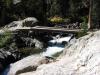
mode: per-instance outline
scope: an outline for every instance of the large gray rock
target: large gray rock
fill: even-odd
[[[72,44],[68,45],[70,46],[65,48],[67,49],[64,50],[63,56],[59,58],[59,60],[53,63],[48,64],[46,65],[42,65],[36,68],[38,69],[35,71],[28,72],[20,74],[21,75],[100,75],[100,57],[99,59],[100,55],[100,31],[96,31],[98,32],[92,33],[81,38],[76,41]],[[13,72],[14,69],[15,70],[16,70],[16,69],[18,65],[19,67],[21,65],[15,64],[17,65],[16,68],[14,65],[14,68],[12,68],[13,70],[9,70],[11,71],[9,72]],[[32,59],[29,60],[24,63],[30,64],[29,62],[33,61],[32,60]],[[15,75],[13,74],[15,73],[11,74],[9,75]],[[25,62],[21,63],[22,64]]]
[[[43,49],[43,43],[36,39],[34,39],[35,45],[36,48]]]
[[[21,37],[21,39],[26,43],[24,44],[28,47],[32,47],[39,49],[43,49],[44,45],[43,47],[43,42],[41,42],[37,39],[35,38],[25,37]],[[36,47],[34,47],[34,46],[35,46]]]
[[[35,24],[39,21],[35,18],[33,17],[29,17],[23,20],[23,26],[30,27],[36,26],[38,24]]]
[[[21,2],[21,0],[13,0],[13,4],[16,4]]]
[[[4,68],[7,67],[9,64],[14,62],[18,60],[19,58],[20,60],[20,56],[17,50],[15,49],[12,50],[11,48],[4,48],[0,49],[0,72],[4,70],[2,69],[6,69]]]
[[[1,34],[7,31],[14,31],[18,29],[20,29],[27,28],[25,29],[30,28],[36,26],[38,21],[35,17],[29,17],[23,20],[18,21],[14,21],[5,26],[4,28],[0,29],[0,34]]]
[[[29,56],[15,63],[10,65],[10,69],[7,75],[18,75],[22,73],[27,72],[35,71],[37,68],[39,66],[43,64],[46,64],[51,62],[54,61],[50,59],[42,56],[40,55],[32,55],[30,56]]]

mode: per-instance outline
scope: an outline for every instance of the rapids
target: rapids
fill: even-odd
[[[44,50],[46,51],[41,52],[40,55],[44,56],[43,57],[47,56],[45,57],[54,57],[52,56],[59,52],[63,51],[65,47],[72,38],[74,36],[71,34],[72,35],[63,36],[65,37],[58,35],[51,37],[54,39],[49,41],[48,42],[48,47]],[[8,73],[11,67],[11,64],[3,73],[2,75],[8,75]],[[13,69],[16,70],[14,72],[18,70],[22,65],[19,64],[18,66],[21,66],[15,69],[17,70]],[[28,64],[26,65],[30,65],[32,64]],[[59,36],[61,37],[58,37]],[[34,55],[33,54],[33,56],[34,56]],[[29,59],[30,59],[30,58],[29,57]],[[28,60],[28,59],[27,58],[27,60]],[[12,63],[12,65],[13,65],[13,64]]]

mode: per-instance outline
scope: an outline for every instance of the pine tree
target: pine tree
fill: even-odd
[[[1,5],[0,3],[1,8],[1,12],[0,15],[1,15],[0,19],[0,23],[1,27],[3,25],[5,25],[6,19],[6,17],[10,14],[8,12],[10,11],[10,7],[12,3],[12,0],[2,0],[0,1]]]

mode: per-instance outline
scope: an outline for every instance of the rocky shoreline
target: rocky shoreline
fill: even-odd
[[[19,60],[31,55],[36,54],[41,54],[39,53],[44,52],[48,45],[53,46],[51,45],[55,45],[57,44],[57,40],[54,42],[56,43],[52,43],[51,41],[51,44],[47,42],[50,42],[48,41],[55,39],[53,40],[57,39],[59,35],[60,38],[63,34],[61,35],[56,33],[54,34],[41,33],[39,34],[33,34],[35,33],[31,31],[23,32],[19,31],[21,32],[16,32],[16,34],[13,34],[13,32],[11,32],[16,30],[16,28],[21,27],[23,27],[23,23],[26,27],[29,23],[29,27],[30,26],[34,25],[35,22],[37,22],[36,18],[34,22],[34,18],[28,18],[21,21],[18,21],[10,23],[10,24],[2,29],[0,30],[4,32],[2,33],[1,32],[1,36],[5,36],[5,37],[7,36],[3,35],[5,33],[7,33],[2,30],[5,29],[5,28],[11,31],[10,34],[11,37],[10,37],[8,42],[6,43],[5,44],[0,50],[0,71],[2,71],[12,63],[14,63]],[[62,40],[59,44],[59,45],[63,43],[62,42]],[[43,58],[46,58],[47,61],[47,57],[44,56]],[[68,34],[64,34],[65,37],[65,35],[68,36]],[[66,40],[65,43],[62,44],[64,44],[66,44]],[[63,49],[62,47],[61,49]]]
[[[13,64],[12,65],[12,66],[8,74],[9,75],[18,75],[15,73],[20,72],[19,75],[100,75],[100,64],[99,66],[100,60],[99,58],[100,54],[100,38],[99,40],[100,36],[100,31],[96,31],[98,32],[90,33],[90,34],[80,38],[74,41],[70,42],[69,46],[67,46],[59,58],[58,57],[55,61],[51,61],[53,62],[46,64],[48,63],[45,63],[39,65],[40,60],[41,60],[42,57],[41,56],[37,57],[39,56],[30,56],[19,61]],[[24,62],[27,61],[25,64],[26,64],[26,65],[19,67],[21,66],[17,66],[18,64],[20,65]],[[33,65],[37,65],[38,64],[39,66],[34,70]],[[30,68],[32,69],[29,71],[24,71],[27,69]],[[31,59],[33,60],[31,63]],[[15,68],[17,69],[15,72]],[[38,61],[37,58],[38,58],[39,58]],[[29,67],[26,66],[28,65]],[[35,59],[36,58],[36,61]]]

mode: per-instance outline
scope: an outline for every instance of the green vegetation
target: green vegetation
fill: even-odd
[[[49,18],[49,21],[56,24],[63,23],[64,21],[64,19],[58,16],[53,16],[55,17]]]
[[[81,24],[81,29],[83,29],[79,32],[78,33],[78,37],[77,35],[78,38],[83,36],[86,35],[87,35],[88,29],[88,24],[87,26],[88,22],[87,16],[85,16],[81,18],[83,21]]]
[[[88,29],[87,23],[86,22],[82,22],[81,30],[82,29],[79,33],[78,31],[78,35],[77,38],[81,37],[85,35],[87,35]]]
[[[9,44],[11,37],[11,32],[6,32],[1,35],[0,36],[0,48],[1,48],[7,45],[8,42]]]
[[[26,48],[22,48],[18,50],[25,55],[25,56],[33,54],[37,54],[41,52],[43,52],[43,50],[36,48],[32,48],[24,47]]]
[[[62,54],[60,53],[63,53],[63,51],[59,52],[57,52],[57,53],[52,56],[54,57],[58,57]]]
[[[17,4],[13,4],[13,0],[0,0],[0,12],[1,10],[0,14],[1,18],[0,16],[0,22],[1,26],[6,25],[8,23],[13,22],[11,21],[22,19],[28,17],[35,17],[40,21],[38,22],[43,23],[40,25],[44,25],[48,22],[47,19],[51,17],[56,18],[52,16],[58,15],[57,16],[60,16],[59,20],[58,17],[55,19],[57,20],[50,20],[50,21],[58,23],[60,22],[64,22],[62,21],[64,20],[60,17],[67,18],[70,17],[70,22],[73,23],[77,22],[81,23],[85,21],[82,20],[82,16],[83,17],[87,16],[88,22],[88,26],[90,27],[92,25],[96,27],[97,27],[97,26],[100,22],[100,0],[36,0],[38,1],[34,0],[21,0],[21,2]]]

